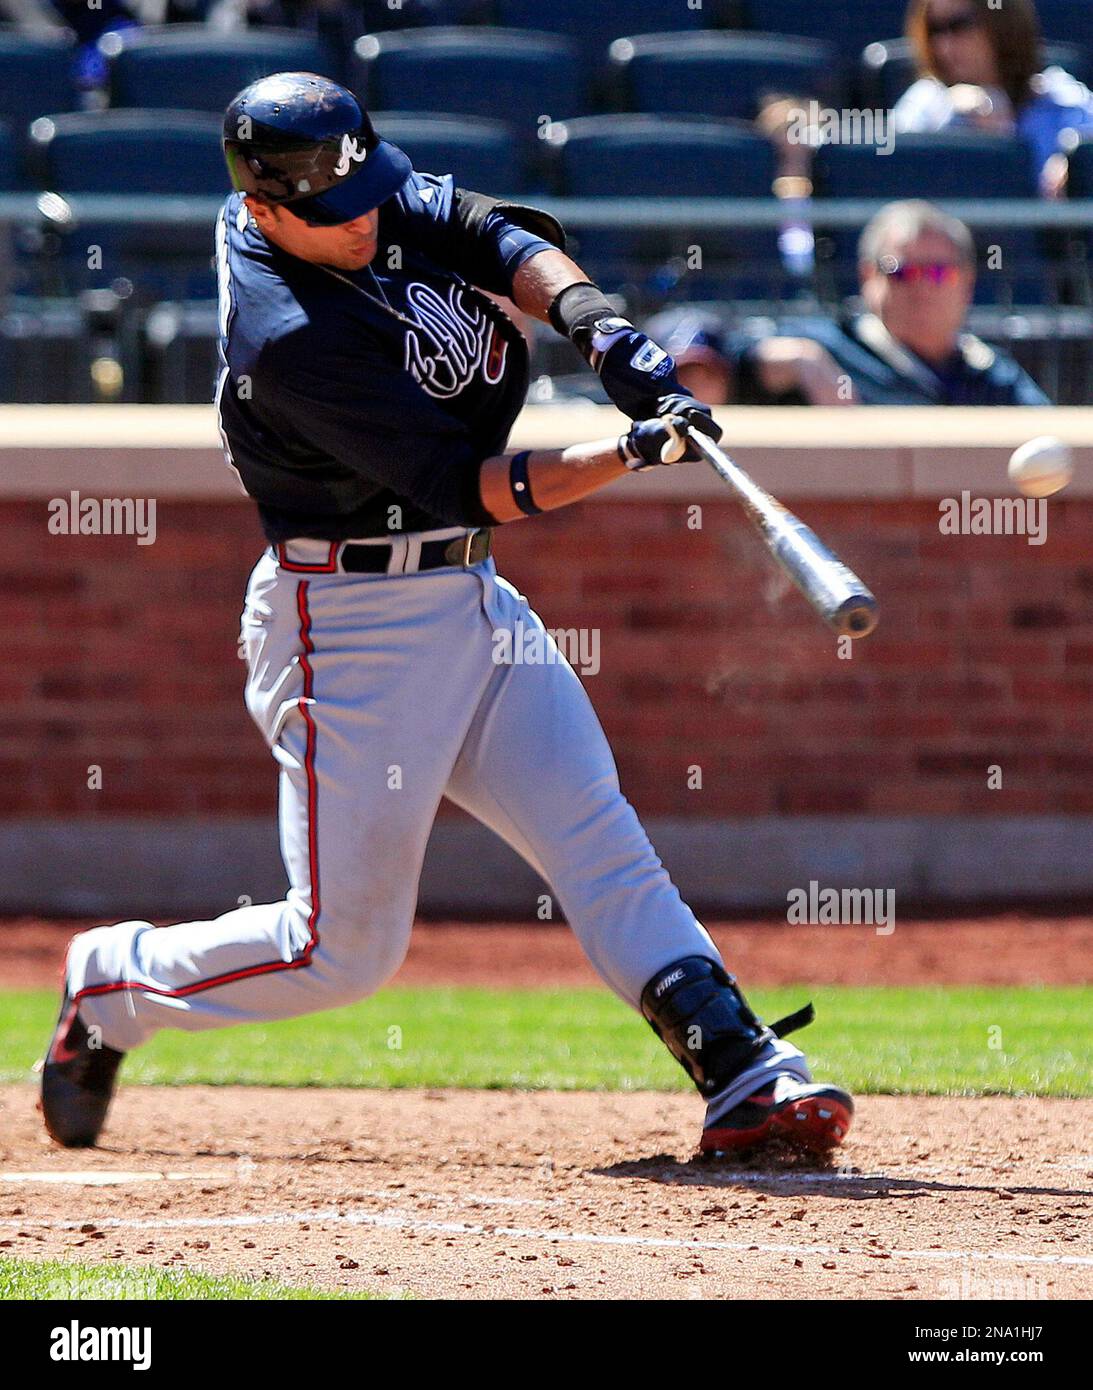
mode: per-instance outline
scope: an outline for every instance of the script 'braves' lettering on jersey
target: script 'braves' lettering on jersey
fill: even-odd
[[[453,284],[443,298],[426,284],[411,283],[407,292],[408,313],[421,325],[420,331],[408,330],[406,336],[405,367],[430,395],[444,400],[463,391],[478,371],[489,386],[501,381],[507,357],[507,345],[481,307],[465,303],[463,286]]]
[[[272,542],[301,537],[336,540],[492,522],[481,503],[477,479],[482,460],[503,451],[528,389],[528,352],[520,331],[485,293],[511,295],[513,276],[525,260],[553,245],[492,209],[470,230],[458,213],[453,179],[415,172],[380,210],[377,255],[363,271],[334,271],[286,254],[262,236],[238,193],[228,198],[217,225],[221,369],[217,397],[225,454],[258,506],[265,534]],[[364,154],[348,136],[342,158],[350,163]]]

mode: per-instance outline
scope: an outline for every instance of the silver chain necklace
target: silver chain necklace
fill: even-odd
[[[379,293],[378,299],[366,289],[340,272],[328,266],[320,264],[319,268],[351,288],[410,328],[418,329],[419,325],[395,308],[388,299],[379,280],[371,266],[366,267]]]
[[[406,326],[416,332],[420,331],[421,324],[407,316],[393,306],[388,299],[379,280],[371,266],[366,267],[379,293],[380,299],[373,295],[365,288],[333,268],[316,262],[319,268],[357,292],[378,307],[384,310]],[[486,294],[480,296],[487,321],[493,322],[494,328],[501,328],[493,312],[496,308]],[[467,282],[456,276],[457,281],[461,287],[467,287]],[[497,310],[498,314],[505,318],[503,311]]]

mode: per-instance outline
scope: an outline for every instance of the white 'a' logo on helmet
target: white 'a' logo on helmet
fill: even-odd
[[[361,163],[367,158],[367,151],[366,147],[358,145],[356,138],[348,133],[342,137],[340,158],[333,172],[340,177],[350,173],[351,163]]]

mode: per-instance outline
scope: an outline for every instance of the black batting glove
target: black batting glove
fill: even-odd
[[[633,472],[649,467],[701,460],[702,455],[688,437],[688,429],[693,429],[719,443],[723,432],[713,417],[710,408],[685,392],[659,398],[656,418],[635,422],[630,431],[620,437],[618,448],[620,457]]]
[[[569,338],[597,373],[616,408],[636,422],[646,422],[661,414],[680,414],[691,426],[719,440],[721,431],[713,421],[709,408],[696,401],[678,382],[675,360],[648,336],[638,331],[628,319],[619,315],[596,285],[586,281],[568,286],[557,295],[549,308],[549,321],[558,332]]]
[[[619,457],[631,471],[640,471],[651,467],[668,465],[685,461],[696,461],[700,456],[687,437],[688,422],[681,415],[664,414],[655,418],[635,422],[628,433],[620,436],[618,443]]]
[[[660,398],[683,393],[676,375],[675,360],[645,334],[638,331],[627,319],[607,316],[574,336],[574,340],[600,378],[609,397],[620,411],[634,420],[650,419],[658,413]]]
[[[634,420],[649,420],[658,413],[660,397],[686,394],[677,379],[673,358],[617,311],[599,288],[589,281],[570,284],[556,296],[549,309],[548,319],[557,331],[570,339],[599,376],[609,397],[620,411]]]
[[[710,408],[681,389],[681,393],[662,397],[658,403],[657,414],[678,416],[684,419],[689,426],[711,438],[716,443],[720,441],[723,431],[714,418]]]

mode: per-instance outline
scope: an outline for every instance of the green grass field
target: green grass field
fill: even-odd
[[[356,1006],[288,1021],[197,1033],[163,1032],[125,1062],[125,1083],[666,1090],[688,1089],[687,1079],[642,1021],[604,990],[503,991],[486,989],[393,989]],[[865,1093],[1093,1095],[1093,988],[830,988],[813,991],[819,1020],[799,1036],[816,1074]],[[53,993],[15,992],[0,995],[0,1081],[21,1081],[44,1049],[58,1007]],[[775,1018],[804,1002],[803,990],[755,991],[752,1002],[764,1018]]]
[[[343,1293],[282,1285],[272,1281],[209,1276],[194,1271],[128,1267],[112,1264],[88,1266],[58,1261],[34,1261],[0,1258],[0,1301],[141,1300],[265,1301],[272,1300],[365,1300],[383,1296],[366,1293]]]

